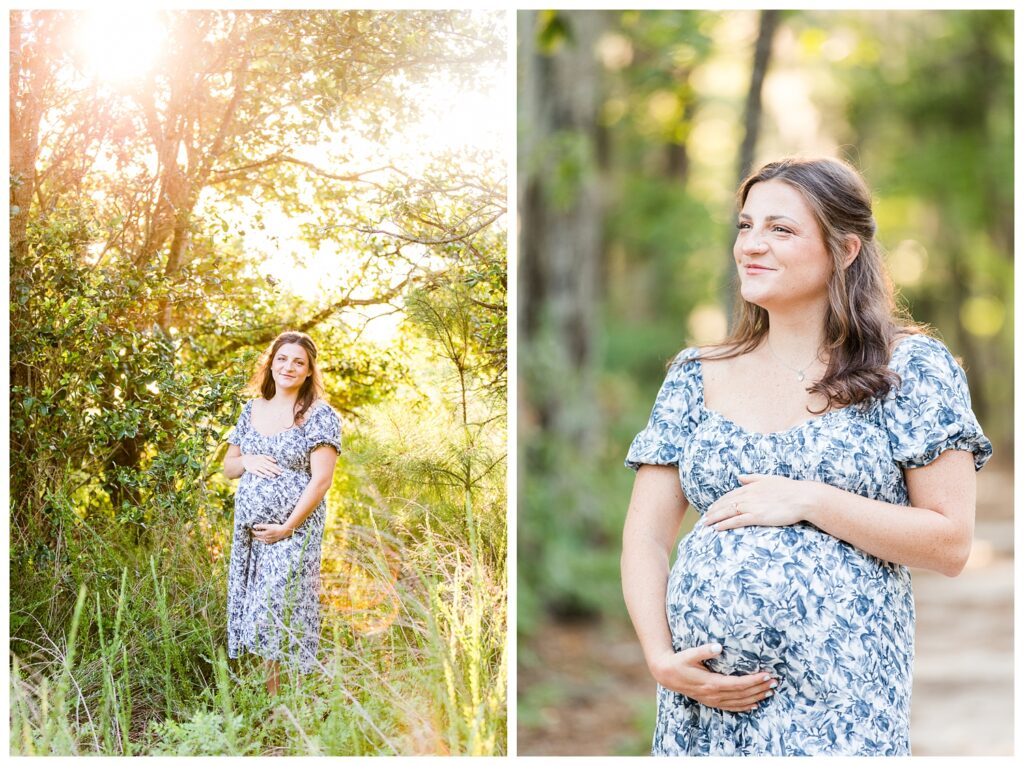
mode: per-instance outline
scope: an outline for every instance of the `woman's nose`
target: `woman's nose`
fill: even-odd
[[[741,244],[742,251],[746,253],[756,253],[763,252],[765,248],[763,237],[758,233],[753,231],[749,231],[744,238]]]

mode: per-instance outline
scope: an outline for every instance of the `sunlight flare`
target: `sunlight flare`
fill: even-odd
[[[149,71],[156,61],[161,49],[166,32],[159,13],[151,10],[126,9],[108,10],[89,12],[76,33],[76,46],[82,55],[86,71],[105,83],[116,85],[125,84]]]

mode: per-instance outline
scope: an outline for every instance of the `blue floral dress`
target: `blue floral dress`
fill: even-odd
[[[719,641],[724,652],[705,664],[711,671],[735,675],[766,671],[778,677],[780,686],[751,713],[735,713],[709,707],[659,685],[654,755],[906,755],[910,753],[909,731],[915,612],[908,568],[880,560],[806,523],[783,527],[752,526],[721,533],[699,524],[682,539],[667,584],[666,611],[675,651]],[[926,465],[948,449],[972,451],[978,470],[990,458],[991,447],[972,411],[965,374],[941,342],[923,335],[901,340],[889,362],[902,384],[867,407],[844,407],[780,432],[750,433],[704,405],[702,367],[695,348],[685,349],[673,363],[657,397],[649,423],[632,442],[626,464],[678,464],[682,490],[701,516],[716,499],[739,486],[738,475],[757,473],[824,482],[850,492],[894,504],[909,505],[903,470]]]
[[[233,539],[229,564],[228,595],[228,655],[234,659],[247,650],[268,659],[291,663],[304,673],[312,670],[316,663],[320,626],[319,606],[321,546],[326,514],[326,500],[322,500],[290,537],[268,545],[250,537],[252,524],[286,522],[311,478],[309,454],[319,446],[328,445],[340,452],[340,419],[325,401],[315,402],[302,424],[269,436],[259,433],[251,423],[252,400],[245,404],[236,425],[227,438],[228,443],[239,446],[243,455],[257,454],[274,456],[282,474],[269,479],[247,472],[242,475],[236,491]]]

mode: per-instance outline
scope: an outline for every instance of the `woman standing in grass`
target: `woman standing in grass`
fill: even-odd
[[[236,492],[233,541],[230,559],[228,591],[228,653],[233,659],[248,651],[267,659],[267,691],[276,694],[281,662],[306,673],[315,667],[319,636],[320,555],[326,512],[325,495],[330,487],[340,447],[340,419],[323,398],[323,384],[317,365],[317,350],[310,336],[300,332],[285,332],[277,337],[258,365],[249,386],[255,398],[246,403],[234,429],[228,435],[229,448],[223,464],[228,478],[241,478]]]

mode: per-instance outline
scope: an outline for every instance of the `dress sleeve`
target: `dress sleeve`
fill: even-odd
[[[231,429],[226,438],[227,443],[232,445],[239,446],[249,427],[249,414],[252,404],[251,400],[244,404],[235,426]]]
[[[304,427],[304,431],[306,442],[306,451],[310,452],[320,446],[325,445],[331,446],[340,454],[341,449],[340,438],[340,419],[331,407],[324,403],[315,407]]]
[[[889,366],[901,377],[901,383],[882,403],[894,460],[906,469],[928,465],[947,449],[972,451],[977,471],[991,458],[992,447],[972,410],[966,374],[942,343],[926,336],[914,336],[902,341],[894,352]]]
[[[663,465],[675,465],[679,463],[681,453],[688,437],[698,422],[702,402],[698,363],[690,361],[699,351],[694,348],[687,348],[673,360],[657,396],[648,424],[633,440],[625,461],[627,467],[637,470],[642,464]]]

